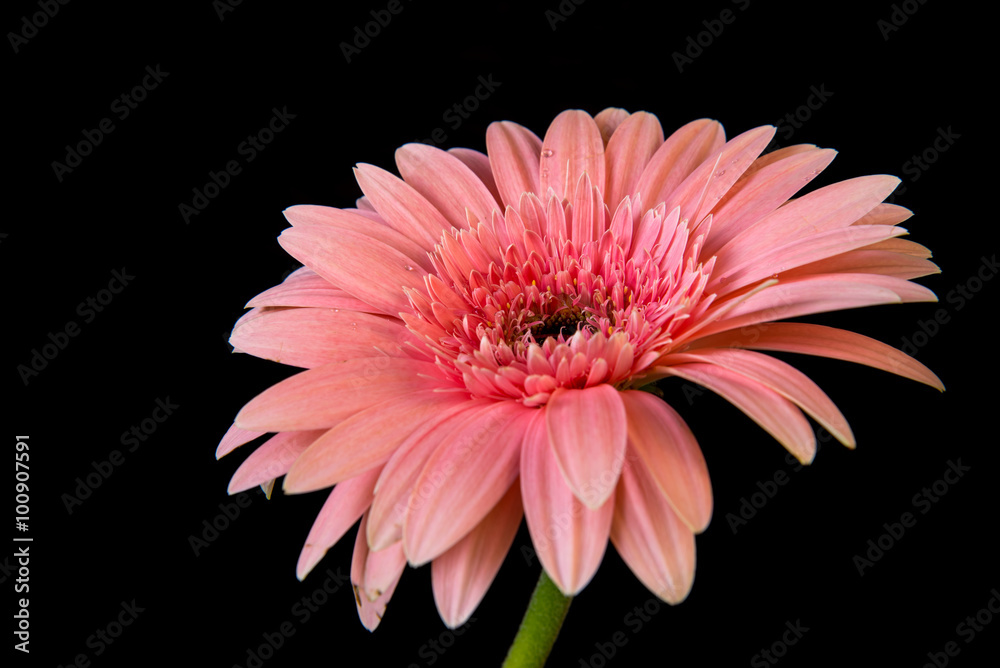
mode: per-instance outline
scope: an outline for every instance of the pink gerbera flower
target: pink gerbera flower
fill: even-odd
[[[773,321],[840,309],[936,299],[931,291],[907,280],[938,271],[925,247],[899,238],[909,210],[883,202],[900,181],[892,176],[857,177],[789,200],[832,161],[834,150],[795,145],[761,156],[775,128],[759,127],[726,141],[719,122],[695,120],[665,138],[655,115],[609,108],[593,118],[581,110],[564,111],[541,138],[514,122],[493,123],[486,134],[487,154],[408,143],[395,153],[401,178],[367,163],[355,169],[363,196],[355,209],[295,205],[284,213],[292,226],[280,235],[281,247],[306,266],[250,301],[230,340],[237,350],[306,369],[263,392],[244,407],[217,450],[220,456],[265,433],[275,433],[242,464],[229,485],[231,494],[283,476],[286,493],[333,488],[307,539],[297,567],[301,579],[360,518],[351,574],[361,621],[374,630],[407,564],[431,564],[436,605],[447,626],[460,626],[477,607],[505,558],[523,516],[544,570],[566,596],[579,592],[595,574],[609,539],[638,578],[663,601],[677,604],[690,592],[695,568],[695,535],[705,529],[713,512],[709,475],[697,441],[676,411],[641,386],[674,375],[715,391],[752,418],[804,463],[812,460],[817,444],[806,414],[850,448],[855,442],[844,416],[815,384],[790,365],[754,350],[794,352],[854,361],[942,388],[934,373],[894,348],[860,335],[824,326]]]

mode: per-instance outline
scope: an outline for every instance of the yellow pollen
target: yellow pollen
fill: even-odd
[[[613,327],[609,325],[608,330],[608,335],[611,336],[613,331]]]
[[[536,286],[536,281],[534,280],[532,280],[532,286]]]

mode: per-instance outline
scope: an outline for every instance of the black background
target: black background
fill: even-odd
[[[298,266],[275,242],[286,207],[300,202],[349,207],[359,194],[350,167],[362,161],[392,169],[394,148],[444,129],[444,145],[484,149],[484,131],[492,120],[514,119],[541,135],[559,110],[616,106],[656,113],[667,132],[697,117],[717,117],[731,135],[793,115],[821,87],[830,94],[798,129],[784,124],[777,141],[836,147],[840,155],[816,185],[874,172],[901,175],[906,189],[893,200],[912,209],[911,238],[930,247],[944,273],[919,280],[936,291],[941,303],[881,307],[813,317],[900,346],[943,308],[946,320],[916,353],[949,387],[945,393],[865,367],[805,357],[792,360],[826,390],[850,421],[859,442],[856,452],[825,442],[811,468],[795,471],[772,438],[721,399],[667,383],[663,389],[697,434],[713,476],[715,521],[698,540],[698,574],[685,603],[660,609],[639,629],[625,615],[651,598],[610,547],[594,580],[574,602],[549,666],[604,665],[596,646],[624,637],[608,665],[764,665],[755,655],[781,639],[787,621],[809,629],[778,665],[922,665],[953,640],[961,650],[953,666],[986,666],[1000,647],[1000,621],[994,620],[967,643],[955,627],[985,607],[1000,584],[996,566],[995,415],[996,351],[991,323],[999,282],[988,281],[968,300],[954,297],[997,251],[991,162],[993,136],[985,127],[990,66],[981,32],[992,20],[949,2],[868,3],[863,10],[828,3],[803,14],[796,4],[714,2],[654,12],[655,5],[598,0],[562,5],[566,20],[549,24],[560,3],[465,5],[402,1],[402,10],[348,62],[341,50],[386,2],[346,4],[337,8],[246,0],[220,16],[218,4],[68,3],[15,50],[7,37],[8,214],[0,228],[9,400],[4,402],[5,452],[13,453],[14,434],[31,435],[30,658],[5,647],[17,665],[69,665],[82,653],[96,666],[159,664],[238,666],[285,621],[295,630],[263,665],[499,666],[539,573],[518,551],[529,541],[525,528],[466,632],[456,639],[447,632],[433,605],[428,568],[408,569],[379,629],[372,635],[359,623],[347,584],[304,623],[292,607],[322,584],[325,569],[349,573],[353,530],[302,584],[293,577],[298,552],[326,494],[253,499],[197,556],[190,540],[221,514],[228,480],[247,453],[215,461],[214,448],[242,404],[292,370],[231,351],[227,337],[245,302]],[[187,224],[177,208],[234,158],[243,170]],[[908,510],[917,523],[861,576],[853,560]],[[735,534],[727,516],[779,470],[789,481]],[[52,166],[107,116],[116,126],[76,168],[58,178]],[[81,330],[27,385],[18,369],[72,320]],[[116,449],[125,461],[70,513],[64,497]],[[251,163],[237,151],[241,142],[267,125],[276,107],[295,116]],[[922,515],[911,500],[960,459],[970,470]],[[88,323],[76,309],[123,269],[135,279]],[[132,453],[119,439],[167,399],[179,407]],[[147,66],[169,73],[124,120],[110,104],[142,81]],[[442,114],[474,92],[481,75],[500,84],[456,129]],[[87,640],[133,600],[144,610],[110,646]],[[22,0],[7,5],[4,32],[20,32],[40,7]],[[674,56],[700,35],[705,47],[679,71]],[[11,611],[15,574],[7,560],[0,584]],[[958,138],[942,153],[933,153],[934,138],[949,131]],[[929,148],[934,161],[925,171],[908,162]],[[712,24],[728,8],[735,20]]]

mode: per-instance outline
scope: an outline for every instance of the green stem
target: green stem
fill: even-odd
[[[568,611],[572,598],[564,595],[551,580],[543,569],[517,634],[501,668],[541,668],[546,662]]]

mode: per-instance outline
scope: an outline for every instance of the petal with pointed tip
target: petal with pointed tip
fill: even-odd
[[[356,359],[341,363],[333,363],[299,373],[269,388],[250,401],[237,415],[236,423],[240,428],[248,430],[278,431],[329,428],[359,411],[406,393],[431,391],[437,386],[432,379],[437,373],[434,363],[415,360],[390,358],[382,356]]]
[[[629,466],[623,471],[614,503],[615,510],[610,537],[621,557],[644,585],[659,598],[670,604],[677,604],[686,598],[693,583],[695,568],[695,541],[691,529],[684,524],[658,488],[656,482],[643,466]]]
[[[307,430],[305,431],[288,431],[277,434],[257,448],[241,465],[234,474],[227,490],[230,495],[246,490],[285,474],[293,461],[313,442],[323,434],[326,430]]]
[[[381,469],[376,467],[362,473],[355,477],[337,484],[330,494],[316,518],[307,537],[298,561],[296,572],[298,580],[303,580],[332,546],[336,544],[358,520],[371,504],[374,486]]]
[[[559,469],[548,434],[544,412],[539,411],[528,428],[522,448],[521,463],[521,490],[525,516],[535,550],[544,568],[558,588],[567,596],[575,595],[590,581],[600,564],[606,549],[614,508],[614,497],[609,498],[599,509],[592,510],[583,505],[573,493]]]
[[[433,560],[431,570],[434,599],[441,618],[449,628],[457,628],[468,620],[491,585],[505,558],[515,538],[523,516],[520,487],[516,479],[502,498],[477,526],[446,552]]]
[[[612,385],[602,384],[584,389],[558,389],[553,392],[545,408],[547,431],[556,461],[574,495],[590,509],[599,508],[612,496],[623,465],[627,436],[626,411],[618,391]]]
[[[445,443],[433,453],[413,487],[403,528],[404,548],[411,566],[419,566],[437,557],[453,546],[478,524],[503,496],[517,476],[520,459],[520,449],[524,433],[534,411],[514,402],[497,402],[478,417],[482,431],[469,438],[458,438]]]
[[[695,533],[703,532],[711,520],[713,505],[712,491],[706,462],[694,436],[681,417],[666,403],[649,392],[631,390],[620,393],[628,416],[629,452],[638,455],[639,461],[629,462],[627,466],[644,466],[680,518]]]

